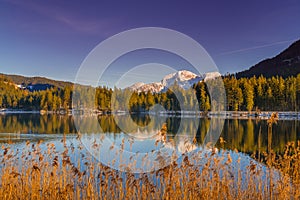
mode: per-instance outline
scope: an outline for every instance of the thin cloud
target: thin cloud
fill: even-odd
[[[61,23],[64,24],[73,29],[81,32],[93,34],[102,33],[110,34],[109,33],[111,29],[111,24],[113,24],[116,22],[113,20],[104,19],[102,20],[82,20],[72,16],[68,16],[64,14],[60,13],[57,13],[55,17],[56,20]]]
[[[230,51],[225,52],[218,54],[221,55],[227,55],[239,53],[253,50],[260,49],[264,48],[278,45],[283,44],[290,43],[296,41],[296,39],[292,39],[294,40],[289,40],[281,41],[269,44],[256,46],[246,48]]]
[[[100,33],[106,35],[110,35],[115,32],[117,28],[120,24],[120,20],[116,18],[89,18],[86,16],[78,16],[70,11],[61,9],[61,8],[50,5],[41,4],[33,1],[27,1],[11,0],[6,2],[25,9],[30,10],[40,15],[50,19],[54,20],[62,25],[70,28],[76,31],[89,34],[98,34]]]

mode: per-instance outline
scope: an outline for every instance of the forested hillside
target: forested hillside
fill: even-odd
[[[211,108],[211,103],[205,82],[198,82],[190,90],[185,90],[175,85],[165,92],[161,93],[141,92],[134,92],[127,89],[123,90],[115,88],[100,87],[94,88],[83,86],[78,87],[79,92],[83,98],[77,106],[81,108],[94,107],[102,111],[119,110],[127,110],[131,112],[140,112],[149,110],[155,104],[160,104],[167,110],[173,111],[186,110],[194,110],[198,105],[201,111],[209,111]],[[228,76],[223,78],[227,98],[226,109],[237,111],[269,110],[276,111],[300,111],[300,73],[295,77],[282,78],[278,76],[269,78],[261,76],[257,77],[236,79],[234,76]],[[41,110],[55,111],[61,109],[67,109],[71,108],[72,88],[70,85],[63,88],[54,87],[43,91],[36,91],[32,92],[18,88],[12,81],[0,75],[0,108],[7,108],[31,110]],[[85,88],[80,93],[80,87]],[[129,102],[127,106],[125,102]],[[181,107],[179,102],[182,102]]]
[[[16,86],[11,80],[4,76],[0,76],[0,108],[11,108],[15,109],[34,110],[57,110],[60,108],[68,109],[71,104],[71,96],[72,86],[65,86],[64,88],[60,88],[54,87],[50,89],[39,91],[35,91],[31,92],[28,90],[21,89]]]
[[[23,84],[24,86],[38,84],[48,84],[58,88],[63,88],[67,86],[71,86],[74,84],[70,82],[60,81],[54,80],[42,77],[27,77],[19,75],[15,75],[1,74],[0,72],[0,76],[5,77],[5,78],[10,80],[14,83],[19,85]]]

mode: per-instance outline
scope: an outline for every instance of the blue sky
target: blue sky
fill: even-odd
[[[294,41],[300,38],[300,28],[299,24],[300,14],[300,2],[296,0],[276,1],[171,1],[130,1],[41,1],[1,0],[0,5],[0,73],[19,74],[29,76],[43,76],[61,80],[74,80],[77,71],[81,63],[91,50],[102,41],[119,32],[134,28],[151,26],[169,28],[184,33],[199,42],[211,56],[222,73],[240,71],[250,67],[263,59],[274,56],[287,47]]]

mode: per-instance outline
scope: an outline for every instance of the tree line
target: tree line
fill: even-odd
[[[119,110],[133,112],[138,112],[149,111],[152,106],[156,104],[160,105],[169,111],[181,111],[179,110],[193,111],[198,109],[202,111],[210,111],[213,104],[205,82],[199,82],[191,88],[187,90],[180,88],[176,82],[173,86],[161,93],[141,92],[134,92],[128,89],[110,88],[100,86],[96,88],[85,86],[77,86],[75,92],[72,86],[66,86],[63,88],[54,87],[46,90],[32,92],[18,88],[13,82],[2,76],[0,79],[0,108],[5,108],[31,110],[36,110],[57,111],[61,109],[68,110],[74,106],[77,108],[94,108],[101,111]],[[233,111],[275,110],[278,111],[300,111],[300,73],[295,77],[283,78],[279,76],[268,78],[262,76],[236,79],[233,75],[224,76],[223,79],[226,95],[226,110]],[[77,97],[76,105],[72,105],[72,96]]]
[[[275,76],[270,78],[266,78],[262,76],[256,77],[256,76],[249,78],[243,78],[237,79],[233,76],[228,76],[223,79],[227,97],[227,110],[236,110],[251,111],[257,109],[267,111],[267,110],[280,111],[300,111],[300,73],[295,77],[289,77],[285,79],[279,76]]]
[[[71,105],[72,93],[72,87],[68,86],[61,88],[54,87],[50,89],[40,91],[36,91],[30,92],[30,91],[18,88],[15,84],[8,79],[3,76],[0,76],[0,108],[18,109],[27,110],[39,110],[56,111],[60,109],[69,109]]]

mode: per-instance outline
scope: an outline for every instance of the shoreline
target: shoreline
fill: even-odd
[[[217,117],[235,119],[235,118],[244,119],[254,118],[264,119],[268,119],[274,112],[278,113],[278,119],[293,119],[300,120],[300,111],[262,111],[258,113],[254,111],[250,112],[246,111],[226,111],[216,112],[210,111],[206,112],[200,111],[201,112],[193,111],[172,111],[150,112],[145,111],[143,112],[129,112],[125,111],[107,112],[96,111],[88,110],[89,111],[83,110],[79,112],[76,110],[67,112],[63,111],[54,111],[34,110],[30,110],[8,109],[0,109],[0,114],[4,115],[7,114],[38,114],[42,115],[46,114],[69,115],[75,114],[76,115],[107,115],[111,114],[116,115],[125,115],[129,114],[140,115],[155,115],[173,117],[177,116],[194,117],[207,117],[212,118]]]

